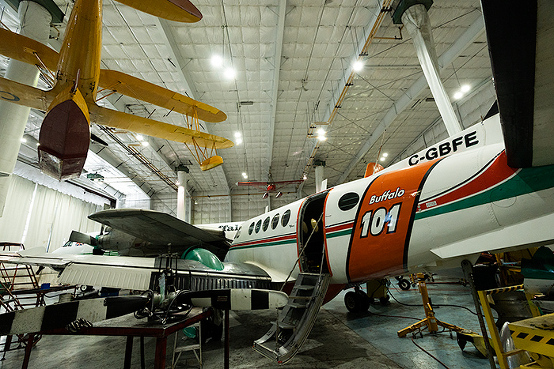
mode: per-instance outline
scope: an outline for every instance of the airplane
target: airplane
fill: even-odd
[[[226,114],[218,109],[169,90],[118,71],[100,69],[102,22],[102,1],[76,0],[69,19],[60,53],[34,40],[2,28],[0,32],[0,54],[38,67],[52,86],[51,90],[45,91],[0,77],[0,98],[46,112],[39,135],[39,164],[43,172],[59,180],[79,176],[85,163],[91,136],[90,122],[184,143],[187,147],[194,146],[193,155],[204,171],[223,164],[222,158],[216,154],[216,149],[232,147],[234,143],[227,139],[199,131],[198,118],[207,122],[220,122],[226,120]],[[187,127],[177,126],[101,107],[96,102],[116,92],[186,115]],[[150,3],[138,0],[120,0],[124,4],[152,15],[179,22],[198,22],[203,16],[189,0],[162,0],[154,6]]]
[[[298,185],[304,182],[304,180],[277,181],[271,181],[263,182],[252,181],[244,182],[238,182],[237,185],[240,186],[250,186],[258,188],[265,191],[262,197],[264,200],[268,197],[270,193],[276,193],[275,197],[280,198],[284,193],[277,189],[285,186],[294,184]]]
[[[366,177],[330,188],[245,221],[238,231],[223,261],[221,271],[189,260],[178,268],[179,284],[186,289],[215,291],[218,285],[226,288],[234,283],[288,292],[289,300],[266,335],[255,341],[253,348],[281,364],[291,360],[309,334],[321,305],[335,297],[345,288],[371,280],[416,272],[459,267],[463,260],[475,261],[482,252],[500,252],[554,244],[554,152],[551,138],[554,130],[552,59],[546,46],[554,37],[554,29],[546,26],[554,15],[554,3],[541,0],[529,4],[524,13],[510,14],[510,7],[499,9],[491,0],[482,2],[497,98],[497,102],[481,122],[381,170],[368,169]],[[164,259],[146,263],[140,258],[106,262],[102,257],[66,259],[22,255],[9,260],[30,264],[52,263],[63,269],[60,278],[68,283],[87,284],[93,274],[111,281],[129,273],[131,282],[142,281],[138,289],[147,289],[154,269],[164,264]],[[344,301],[354,310],[368,309],[367,294],[348,291]],[[506,17],[526,26],[514,29]],[[277,344],[266,344],[274,339]]]

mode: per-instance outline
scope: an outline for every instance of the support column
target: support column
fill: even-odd
[[[188,168],[184,167],[183,168],[179,167],[177,171],[178,179],[177,203],[177,218],[186,221],[187,204],[186,187],[186,182],[187,178]]]
[[[402,22],[412,38],[419,61],[440,113],[449,135],[451,136],[457,133],[461,132],[462,128],[454,111],[448,95],[445,90],[440,77],[435,47],[429,17],[425,5],[421,4],[415,4],[404,11],[401,17]]]
[[[315,177],[316,193],[317,193],[323,190],[322,184],[324,179],[324,163],[315,166]]]
[[[7,192],[16,162],[21,142],[30,111],[29,107],[17,105],[2,99],[2,95],[0,93],[0,215],[1,217],[5,206]],[[48,10],[37,3],[32,1],[21,1],[19,5],[20,34],[46,44],[49,37],[52,17]],[[36,87],[40,71],[35,66],[11,59],[8,65],[5,78]]]

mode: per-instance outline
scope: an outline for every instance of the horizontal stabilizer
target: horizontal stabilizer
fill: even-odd
[[[554,65],[554,50],[551,46],[554,39],[554,3],[550,0],[534,0],[526,2],[524,8],[518,0],[497,1],[483,0],[482,4],[495,87],[509,165],[513,167],[528,167],[554,164],[554,154],[552,137],[554,133]]]
[[[41,65],[40,61],[51,71],[56,71],[59,55],[56,51],[45,45],[35,40],[10,31],[0,27],[0,54],[13,59],[33,65]]]
[[[0,315],[0,335],[7,335],[33,333],[65,328],[68,325],[76,320],[83,319],[91,323],[113,318],[130,313],[145,307],[150,298],[143,296],[126,296],[124,297],[111,297],[96,299],[82,300],[14,311]]]
[[[196,22],[202,19],[202,15],[198,9],[188,0],[159,0],[155,1],[133,0],[116,0],[119,2],[146,13],[162,18],[174,21],[190,23]]]
[[[280,308],[286,305],[288,301],[288,295],[283,292],[270,290],[250,289],[219,289],[217,290],[211,290],[188,292],[182,294],[178,297],[179,303],[185,302],[198,307],[212,307],[224,310],[249,310],[272,309]]]
[[[196,116],[201,120],[208,122],[223,122],[227,117],[225,113],[216,108],[154,84],[145,81],[121,72],[102,69],[100,73],[99,85],[104,88],[112,90],[127,96],[131,97],[189,116]]]
[[[131,131],[142,134],[178,142],[194,145],[205,148],[210,148],[219,149],[228,148],[234,146],[233,142],[225,138],[213,135],[199,131],[165,123],[146,118],[109,109],[90,104],[89,109],[91,118],[91,122],[115,128]]]

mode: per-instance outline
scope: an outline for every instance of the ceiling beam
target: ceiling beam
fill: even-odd
[[[269,173],[271,170],[273,154],[276,113],[278,98],[278,90],[280,77],[280,73],[282,53],[286,10],[286,0],[280,0],[278,8],[278,21],[275,39],[274,64],[273,82],[272,91],[272,109],[270,119],[269,137],[268,138],[269,148],[267,157],[268,161],[267,169],[268,169],[267,177],[269,180]]]
[[[416,99],[427,87],[426,77],[422,75],[399,99],[395,101],[382,120],[377,125],[373,132],[366,138],[364,143],[358,152],[350,162],[343,173],[338,180],[338,184],[343,183],[354,168],[386,130],[394,121],[400,113],[413,104]],[[441,70],[452,63],[468,46],[472,44],[475,40],[484,30],[484,25],[483,18],[480,16],[452,46],[442,54],[438,61]]]

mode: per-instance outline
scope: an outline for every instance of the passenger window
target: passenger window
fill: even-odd
[[[263,225],[263,230],[264,232],[267,231],[270,221],[270,218],[268,217],[264,220]]]
[[[281,223],[283,227],[287,226],[290,218],[291,212],[289,208],[283,215],[282,220],[281,218]]]
[[[339,210],[346,211],[351,209],[357,205],[359,201],[359,195],[356,193],[352,192],[344,194],[339,200],[338,203]]]
[[[249,229],[248,234],[251,235],[254,229],[254,225],[255,225],[253,221],[249,227]]]
[[[273,217],[272,222],[272,229],[276,229],[277,225],[278,227],[279,222],[279,218],[280,214],[278,213]]]
[[[261,219],[256,223],[255,232],[258,233],[259,233],[261,226],[262,221]]]

